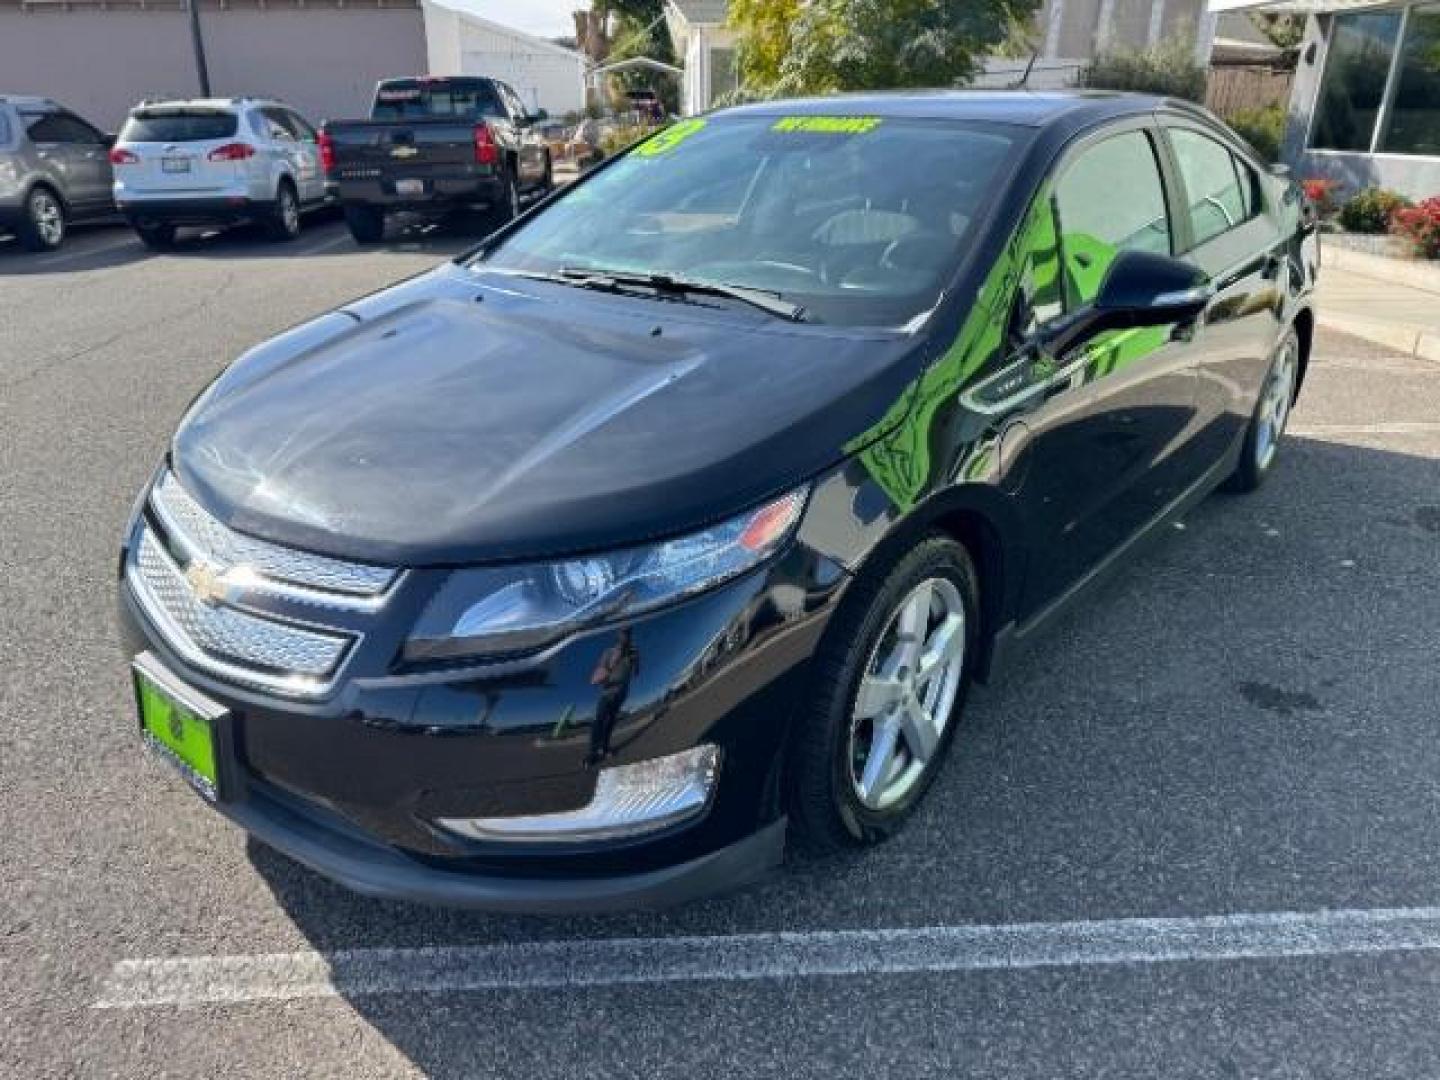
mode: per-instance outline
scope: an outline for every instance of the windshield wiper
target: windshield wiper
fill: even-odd
[[[611,291],[635,287],[650,288],[658,293],[708,295],[734,299],[788,321],[806,322],[806,308],[786,300],[777,294],[751,287],[685,279],[666,274],[611,270],[585,267],[565,267],[558,272],[560,276],[578,286]]]

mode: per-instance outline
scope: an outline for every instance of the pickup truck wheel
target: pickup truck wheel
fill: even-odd
[[[177,230],[175,225],[162,223],[158,224],[144,225],[136,224],[134,228],[141,242],[148,248],[155,250],[166,250],[173,246]]]
[[[48,187],[36,186],[26,200],[24,213],[16,228],[17,236],[22,246],[31,252],[41,252],[54,250],[60,247],[66,235],[66,218],[64,208],[58,197]]]
[[[301,231],[301,220],[298,196],[293,185],[287,181],[282,181],[278,189],[274,207],[264,223],[266,232],[271,239],[281,241],[293,240],[298,237]]]
[[[489,225],[491,231],[497,230],[518,216],[520,212],[520,198],[517,183],[513,172],[507,168],[502,181],[503,186],[501,197],[491,211]]]
[[[362,205],[354,205],[344,207],[345,221],[354,240],[360,244],[371,244],[380,242],[383,238],[385,229],[385,217],[383,211],[375,207]]]

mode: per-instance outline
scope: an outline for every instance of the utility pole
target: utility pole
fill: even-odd
[[[199,17],[198,0],[186,0],[198,79],[202,98],[211,96],[209,75]]]

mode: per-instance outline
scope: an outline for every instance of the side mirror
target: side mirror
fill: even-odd
[[[1205,308],[1214,294],[1202,272],[1191,264],[1167,256],[1127,250],[1119,254],[1110,265],[1093,305],[1096,311],[1106,316],[1111,328],[1150,326],[1187,321],[1197,317]]]
[[[1136,251],[1121,251],[1111,263],[1093,302],[1059,319],[1045,331],[1044,348],[1053,355],[1061,355],[1101,333],[1113,330],[1186,323],[1195,320],[1213,299],[1214,291],[1198,268],[1181,260],[1167,256]]]

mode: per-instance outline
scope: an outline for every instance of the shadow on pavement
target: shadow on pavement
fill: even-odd
[[[799,864],[748,891],[657,914],[565,919],[498,917],[372,901],[347,892],[252,841],[250,860],[316,950],[472,946],[530,940],[1088,919],[1393,906],[1434,902],[1439,881],[1440,743],[1433,735],[1435,649],[1440,648],[1440,460],[1306,438],[1289,439],[1280,471],[1254,496],[1215,495],[1054,626],[991,686],[972,697],[949,763],[909,827],[888,845],[843,859]],[[445,1000],[422,995],[370,996],[340,986],[350,1005],[428,1076],[469,1076],[499,1048],[518,1054],[520,1038],[547,1060],[576,1042],[587,1011],[547,1015],[559,997],[538,994]],[[677,984],[644,989],[604,988],[584,992],[596,1003],[650,1000],[668,1009],[710,989]],[[627,1060],[656,1060],[664,1051],[653,1025],[636,1024]],[[493,1006],[529,1033],[482,1022]]]

